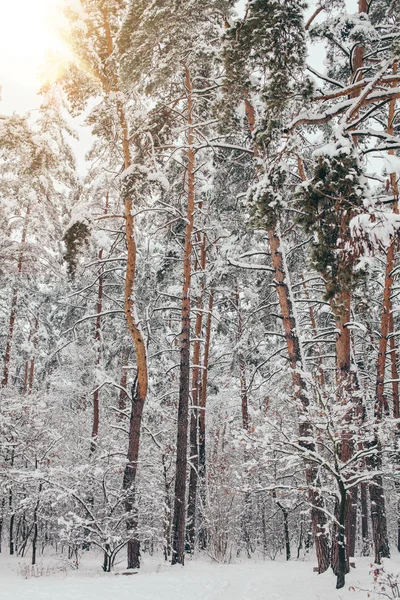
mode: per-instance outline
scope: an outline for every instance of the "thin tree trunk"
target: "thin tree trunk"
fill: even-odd
[[[103,308],[103,267],[100,265],[99,274],[99,281],[97,302],[96,311],[97,315],[96,319],[95,332],[96,362],[96,368],[100,367],[102,356],[102,339],[101,326],[102,324],[101,315]],[[90,452],[92,453],[96,450],[99,431],[100,412],[99,407],[99,393],[98,385],[93,393],[93,410],[92,433],[92,438]],[[101,249],[99,253],[99,261],[101,261],[103,257],[103,249]]]
[[[9,509],[10,513],[9,534],[9,554],[13,556],[15,548],[14,541],[14,531],[15,513],[13,509],[13,495],[12,490],[10,487],[9,494]]]
[[[239,368],[241,407],[242,427],[245,431],[249,431],[248,395],[246,371],[246,363],[244,353],[241,347],[244,332],[243,325],[243,317],[240,302],[240,293],[238,284],[236,280],[235,289],[235,307],[237,315],[237,332],[236,336],[237,352]],[[250,558],[253,550],[251,543],[251,539],[249,526],[251,521],[251,499],[250,495],[247,491],[244,495],[244,509],[241,521],[242,533],[245,544],[248,558]],[[247,463],[248,457],[245,450],[244,455],[244,462]]]
[[[32,339],[33,349],[31,357],[29,369],[28,384],[28,394],[32,394],[34,380],[35,370],[35,354],[37,346],[37,339],[39,327],[39,309],[36,314],[33,330],[33,334]]]
[[[188,424],[190,377],[190,303],[191,281],[192,252],[193,244],[192,237],[194,222],[195,198],[195,159],[194,140],[192,83],[189,68],[185,64],[185,82],[188,106],[187,107],[188,114],[187,119],[188,124],[187,143],[188,147],[187,156],[188,163],[187,168],[187,219],[185,232],[183,282],[182,295],[182,320],[179,398],[175,490],[173,528],[172,539],[172,564],[184,564],[186,505],[187,450],[188,440]]]
[[[187,522],[187,552],[193,552],[195,544],[196,518],[199,460],[199,406],[201,394],[201,338],[203,318],[203,310],[205,286],[206,248],[206,238],[204,233],[200,251],[200,265],[196,264],[195,270],[197,271],[199,266],[203,274],[203,278],[200,295],[198,297],[196,303],[197,310],[195,325],[195,340],[193,346],[193,363],[192,386],[192,407],[190,419],[190,457],[191,465],[190,469]]]
[[[206,328],[204,353],[201,392],[199,423],[199,474],[204,480],[206,469],[206,414],[207,394],[209,363],[209,357],[211,340],[212,313],[214,302],[214,292],[212,289],[209,297],[208,314]]]
[[[13,341],[14,331],[17,312],[18,296],[18,288],[14,287],[12,295],[11,307],[9,321],[7,340],[4,354],[3,375],[1,383],[1,387],[5,387],[8,385],[12,343]],[[26,214],[20,243],[21,247],[19,253],[17,268],[17,276],[20,278],[22,271],[24,256],[24,246],[26,242],[28,224],[30,213],[30,207],[28,206]]]
[[[96,357],[96,368],[100,368],[102,357],[102,321],[101,316],[103,309],[103,288],[104,284],[103,277],[103,267],[101,263],[103,256],[103,248],[101,248],[98,255],[100,265],[98,273],[98,291],[96,311],[95,337]],[[92,454],[96,450],[99,431],[100,414],[99,397],[100,392],[97,386],[93,394],[93,411],[92,434],[92,438],[90,450]],[[104,211],[104,215],[107,215],[109,206],[109,196],[107,193]]]
[[[368,487],[367,483],[363,482],[360,487],[361,489],[361,520],[362,542],[362,556],[368,556],[370,549],[369,529],[368,516]]]
[[[36,564],[37,545],[38,537],[38,511],[40,503],[40,496],[42,489],[42,483],[40,483],[38,490],[38,500],[35,506],[33,514],[33,526],[32,549],[32,557],[31,564],[34,565]]]
[[[242,348],[240,347],[242,340],[244,331],[243,330],[243,317],[240,304],[240,294],[238,284],[236,281],[235,292],[235,306],[237,314],[237,329],[236,342],[238,346],[238,357],[240,381],[241,410],[242,416],[242,428],[247,431],[249,427],[248,400],[247,389],[246,364],[244,354]]]
[[[206,503],[206,417],[207,393],[209,365],[209,359],[211,340],[212,313],[214,302],[214,290],[211,290],[209,298],[207,322],[206,324],[204,352],[200,402],[199,419],[199,477],[202,506],[205,507]],[[207,534],[204,517],[199,530],[199,542],[202,549],[206,549],[207,543]]]
[[[3,496],[1,504],[0,515],[0,554],[2,551],[2,546],[3,528],[4,521],[5,503],[5,497]]]

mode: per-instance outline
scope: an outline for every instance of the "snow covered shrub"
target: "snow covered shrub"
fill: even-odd
[[[370,593],[367,597],[386,598],[400,598],[400,572],[393,572],[385,569],[385,566],[374,565],[371,573],[373,576],[374,585],[372,597]]]

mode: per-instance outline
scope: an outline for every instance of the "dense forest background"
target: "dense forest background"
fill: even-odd
[[[359,12],[351,14],[343,0],[320,0],[305,19],[306,3],[298,0],[251,0],[238,15],[234,0],[67,0],[64,33],[75,57],[55,83],[43,85],[39,115],[0,117],[0,551],[33,557],[47,548],[74,556],[95,546],[102,551],[104,571],[111,571],[117,554],[127,551],[127,568],[140,568],[141,553],[163,552],[166,561],[184,564],[185,556],[202,553],[221,563],[241,556],[291,559],[315,554],[320,574],[332,566],[341,589],[354,555],[371,556],[376,563],[400,549],[399,360],[399,209],[400,145],[399,0],[359,0]],[[78,172],[72,146],[77,116],[90,126],[94,140],[85,177]],[[311,42],[326,50],[324,73],[306,64]]]

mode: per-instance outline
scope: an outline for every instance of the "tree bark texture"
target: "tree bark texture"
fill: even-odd
[[[275,270],[274,278],[278,296],[292,376],[292,382],[302,409],[306,416],[309,403],[306,384],[300,372],[302,361],[300,342],[297,335],[296,326],[289,289],[285,277],[285,271],[278,233],[271,228],[268,232],[269,244],[273,266]],[[323,499],[318,489],[319,481],[316,467],[305,460],[305,470],[309,501],[311,506],[311,519],[317,557],[319,573],[325,572],[330,566],[330,546],[327,531],[327,518],[323,511],[324,505]],[[305,449],[315,451],[315,445],[312,439],[312,426],[304,417],[299,424],[300,445]]]
[[[180,342],[180,370],[178,416],[177,448],[174,505],[174,513],[172,531],[172,564],[184,564],[185,546],[186,500],[188,425],[190,382],[190,351],[191,277],[193,242],[192,238],[194,222],[195,198],[195,158],[193,120],[193,108],[192,85],[189,68],[185,64],[185,83],[187,98],[187,121],[188,125],[187,142],[188,147],[187,154],[187,218],[185,230],[182,300],[182,326]]]
[[[305,382],[299,371],[302,367],[302,361],[300,343],[296,331],[296,323],[294,318],[293,309],[288,286],[285,280],[285,270],[283,262],[279,236],[275,228],[270,228],[267,232],[273,267],[275,272],[274,277],[281,314],[291,370],[293,386],[297,393],[303,412],[307,412],[309,401]],[[318,489],[319,481],[316,467],[305,460],[305,473],[308,490],[308,495],[311,508],[311,520],[318,564],[318,572],[323,573],[330,567],[330,547],[327,529],[327,518],[323,511],[324,501]],[[255,131],[255,110],[246,93],[245,98],[245,110],[251,133]],[[299,437],[303,440],[312,438],[312,426],[305,418],[299,425]],[[314,450],[315,446],[313,442],[302,441],[301,445],[306,449]],[[260,154],[256,145],[254,151],[255,159]]]
[[[198,485],[199,463],[199,440],[200,434],[199,429],[200,423],[199,416],[201,409],[200,405],[201,393],[201,385],[202,381],[201,376],[201,339],[203,320],[203,311],[205,288],[206,248],[206,237],[204,234],[200,248],[200,264],[196,264],[195,270],[201,269],[203,276],[201,291],[197,299],[196,305],[197,310],[195,324],[195,337],[193,345],[192,401],[192,406],[190,418],[190,463],[191,461],[189,484],[187,521],[187,551],[193,552],[195,544],[196,520]],[[199,233],[196,240],[200,241]]]

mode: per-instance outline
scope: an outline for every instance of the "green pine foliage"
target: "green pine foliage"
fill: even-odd
[[[314,267],[326,279],[326,299],[333,298],[340,290],[353,288],[360,277],[360,271],[355,271],[354,267],[357,259],[364,251],[364,245],[351,237],[350,220],[363,210],[363,200],[368,193],[362,178],[362,169],[354,150],[347,145],[342,146],[338,144],[333,153],[318,153],[314,159],[312,180],[299,187],[298,196],[300,213],[297,220],[308,234],[313,234],[311,258]]]
[[[256,139],[259,145],[263,145],[276,135],[277,131],[282,128],[285,110],[289,102],[298,97],[306,97],[310,95],[310,81],[304,77],[304,66],[306,55],[306,45],[303,15],[306,4],[298,1],[270,0],[254,0],[248,4],[248,10],[243,20],[238,20],[225,32],[224,51],[226,70],[226,92],[234,106],[243,96],[244,91],[257,92],[263,108],[263,118],[257,129]]]

